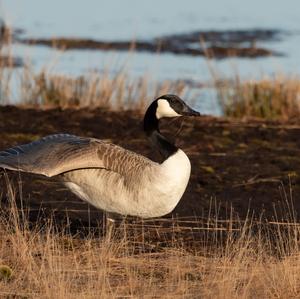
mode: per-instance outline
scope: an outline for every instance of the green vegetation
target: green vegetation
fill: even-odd
[[[9,266],[5,265],[0,265],[0,280],[2,280],[6,281],[10,279],[12,275],[13,271],[12,270]]]

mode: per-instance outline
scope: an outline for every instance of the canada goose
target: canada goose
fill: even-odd
[[[153,101],[146,111],[144,118],[144,131],[164,159],[162,163],[157,163],[143,156],[116,145],[98,139],[82,137],[66,134],[49,135],[39,140],[26,144],[14,147],[0,152],[0,168],[32,173],[43,175],[49,177],[56,177],[60,180],[74,193],[81,199],[106,212],[124,215],[138,216],[143,218],[158,217],[167,214],[173,210],[184,193],[190,176],[191,168],[190,161],[184,152],[169,141],[160,133],[158,125],[160,119],[164,117],[197,116],[201,114],[193,110],[181,99],[177,95],[166,94]]]

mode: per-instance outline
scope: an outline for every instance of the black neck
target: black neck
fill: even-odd
[[[151,141],[155,147],[160,153],[164,159],[166,159],[175,153],[178,149],[174,144],[167,140],[167,138],[160,133],[158,124],[159,122],[157,118],[156,117],[157,101],[154,101],[149,107],[146,112],[144,119],[144,130],[147,136]]]

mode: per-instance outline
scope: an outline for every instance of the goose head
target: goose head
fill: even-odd
[[[175,95],[170,94],[166,94],[156,99],[151,103],[146,112],[144,118],[144,130],[146,134],[150,139],[152,143],[160,152],[164,159],[166,159],[176,153],[178,149],[176,146],[160,133],[159,126],[159,120],[163,118],[167,118],[185,116],[200,116],[200,113],[194,110],[190,107],[179,97]]]
[[[190,107],[179,97],[175,95],[170,94],[166,94],[159,97],[152,102],[148,108],[145,114],[144,121],[144,130],[147,135],[151,135],[153,132],[158,131],[159,133],[158,124],[159,120],[163,118],[167,118],[185,116],[200,116],[200,113],[194,110]]]
[[[166,94],[158,98],[153,102],[156,103],[156,110],[155,115],[157,119],[160,119],[166,117],[192,116],[200,116],[200,113],[194,110],[190,107],[179,97],[175,95],[170,94]]]

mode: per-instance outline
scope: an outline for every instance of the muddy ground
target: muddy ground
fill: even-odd
[[[292,204],[297,215],[300,211],[300,178],[300,125],[296,121],[288,123],[267,123],[260,121],[233,121],[208,117],[182,118],[162,122],[162,131],[171,136],[190,158],[192,166],[191,178],[185,194],[172,214],[165,217],[188,217],[184,219],[206,218],[216,212],[221,220],[229,217],[231,209],[233,217],[243,219],[247,214],[270,219],[286,217]],[[141,129],[142,114],[135,112],[111,112],[99,109],[65,110],[58,109],[48,110],[24,109],[13,107],[0,107],[0,149],[4,149],[13,145],[28,142],[48,134],[63,132],[106,139],[158,161],[159,157],[152,149]],[[92,225],[103,218],[101,212],[78,199],[62,186],[46,179],[22,173],[7,172],[17,191],[17,201],[30,209],[30,218],[35,219],[54,214],[57,219],[66,219],[67,214],[71,222]],[[7,189],[4,174],[1,170],[1,208],[7,207]]]

